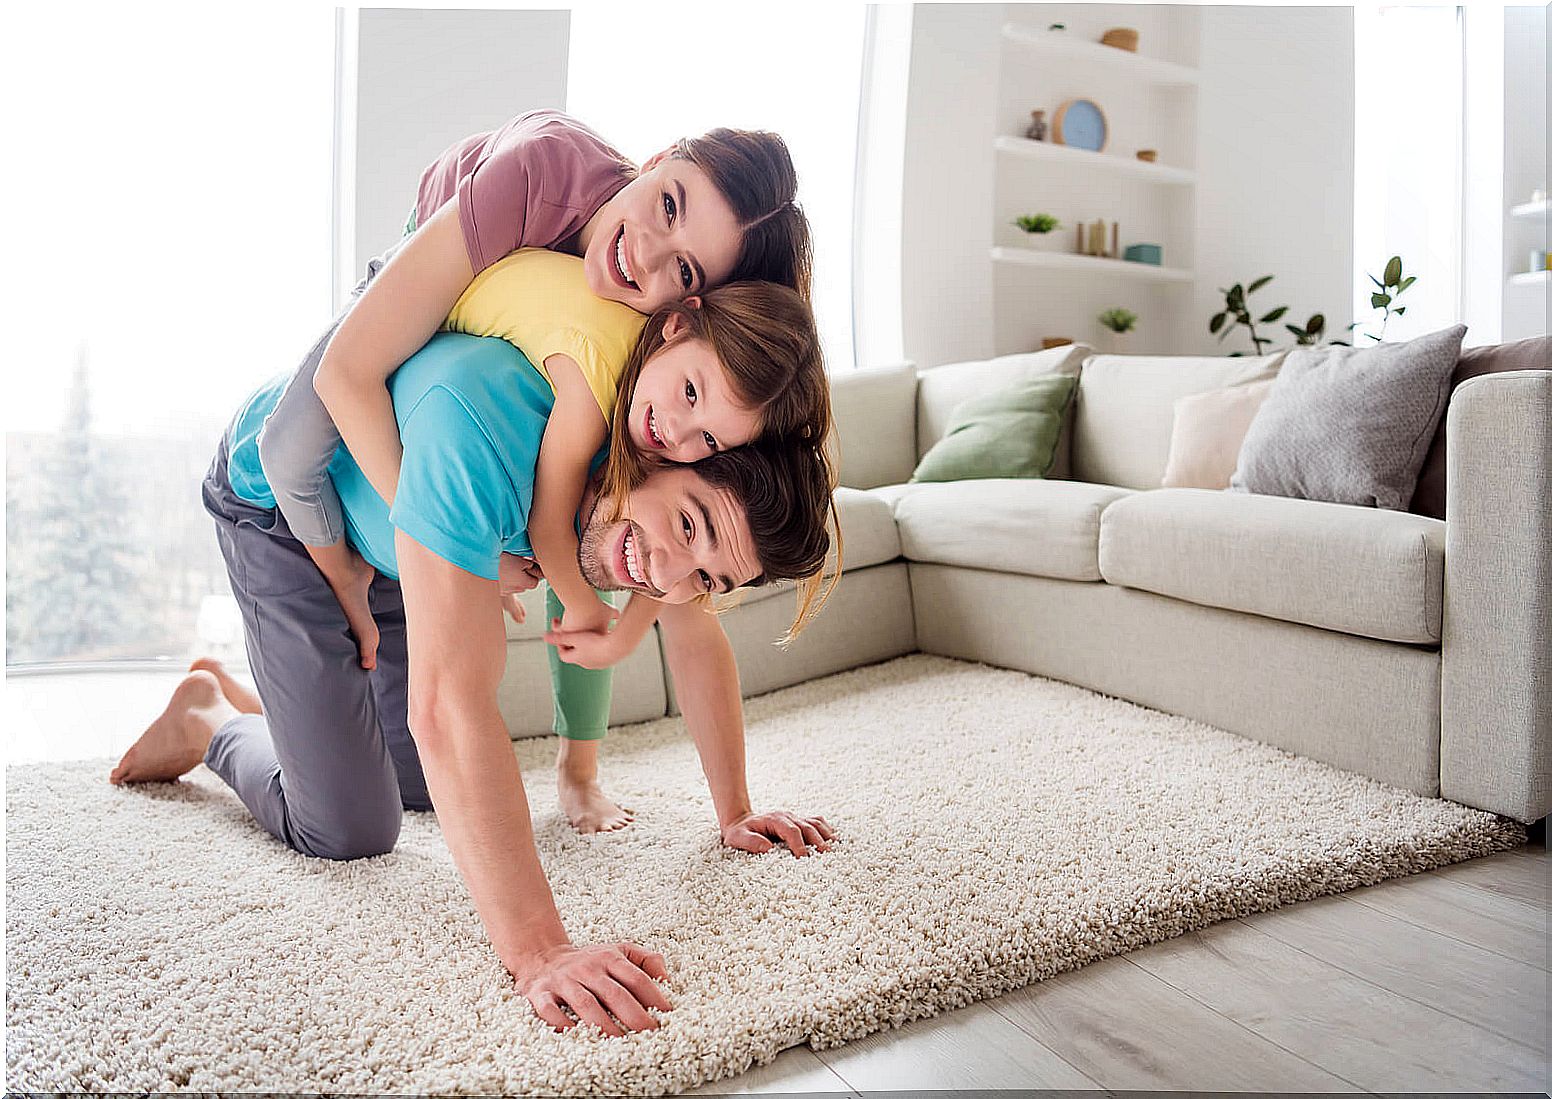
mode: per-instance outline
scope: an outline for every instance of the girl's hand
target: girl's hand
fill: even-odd
[[[764,813],[753,813],[721,827],[721,842],[726,846],[758,854],[768,851],[778,845],[773,840],[785,843],[795,857],[806,856],[809,846],[820,852],[828,850],[836,834],[822,817],[798,817],[789,812],[778,810]]]
[[[601,634],[608,634],[620,614],[616,609],[601,599],[594,596],[580,601],[574,606],[566,607],[557,627],[553,622],[552,627],[565,632],[591,632]]]
[[[544,640],[555,647],[559,658],[564,662],[594,670],[611,667],[628,656],[632,647],[619,631],[600,632],[587,630],[574,630],[564,627],[561,619],[553,619],[550,631],[544,634]]]

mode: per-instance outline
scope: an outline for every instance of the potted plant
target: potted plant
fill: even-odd
[[[1131,333],[1135,327],[1138,317],[1133,311],[1120,307],[1114,307],[1099,314],[1097,319],[1106,331],[1101,350],[1114,354],[1126,354],[1131,346]]]
[[[1031,215],[1023,215],[1015,219],[1014,224],[1025,233],[1031,247],[1041,250],[1052,250],[1061,247],[1061,242],[1053,231],[1059,228],[1061,224],[1056,217],[1044,212]]]

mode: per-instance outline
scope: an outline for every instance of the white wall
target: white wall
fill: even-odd
[[[1224,307],[1219,288],[1273,274],[1275,278],[1250,299],[1256,315],[1286,303],[1289,312],[1271,327],[1257,325],[1258,334],[1275,336],[1277,347],[1293,342],[1283,323],[1304,324],[1313,312],[1324,312],[1327,332],[1339,337],[1352,316],[1354,153],[1354,44],[1352,9],[1333,7],[1233,7],[1201,8],[1196,274],[1183,353],[1220,354],[1252,348],[1243,327],[1221,343],[1206,328],[1211,315]]]
[[[1185,312],[1169,319],[1175,353],[1221,354],[1250,347],[1243,334],[1220,345],[1206,327],[1223,302],[1216,288],[1275,274],[1253,302],[1291,307],[1284,320],[1302,324],[1313,311],[1325,312],[1329,331],[1351,321],[1353,153],[1353,29],[1351,9],[1336,7],[1199,7],[1191,13],[1200,22],[1199,42],[1190,41],[1193,20],[1121,4],[1106,8],[1117,25],[1148,25],[1159,54],[1201,66],[1195,147],[1197,237],[1186,251],[1197,272],[1196,285],[1158,298]],[[1051,5],[919,4],[915,5],[903,188],[902,297],[905,355],[923,366],[1020,349],[997,345],[997,301],[989,250],[994,241],[995,174],[991,140],[1003,121],[1000,26],[1008,20],[1039,25]],[[1281,345],[1293,338],[1279,327]]]
[[[989,253],[992,242],[993,160],[992,141],[997,94],[1000,25],[1005,18],[1002,4],[917,4],[914,10],[902,198],[901,290],[904,353],[920,366],[990,356],[993,346],[993,283]]]
[[[570,13],[562,11],[363,9],[341,13],[340,159],[336,165],[336,307],[359,278],[368,260],[400,237],[423,168],[453,141],[470,134],[497,127],[515,115],[535,107],[565,107]]]
[[[1527,271],[1530,250],[1548,248],[1547,220],[1508,219],[1507,208],[1527,202],[1533,188],[1547,189],[1547,7],[1519,5],[1504,9],[1504,120],[1503,159],[1504,274]],[[1506,342],[1548,333],[1549,302],[1552,298],[1552,284],[1544,282],[1534,286],[1509,285],[1503,277],[1497,284],[1505,288],[1502,340]]]

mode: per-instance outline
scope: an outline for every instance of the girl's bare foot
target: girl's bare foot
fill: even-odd
[[[238,713],[223,696],[217,678],[208,671],[192,671],[180,682],[162,715],[155,720],[128,751],[110,774],[109,781],[114,784],[175,780],[201,763],[215,730]]]
[[[601,741],[597,739],[576,739],[562,738],[557,760],[557,775],[559,802],[572,826],[582,833],[618,830],[631,822],[632,815],[603,794],[598,781],[597,759]]]
[[[576,830],[583,833],[618,830],[629,824],[634,817],[604,794],[597,780],[577,780],[560,773],[558,777],[559,802],[569,821]]]
[[[202,657],[192,661],[189,671],[206,671],[216,676],[221,692],[228,702],[240,712],[250,714],[261,714],[263,710],[259,695],[232,677],[221,661],[208,657]]]

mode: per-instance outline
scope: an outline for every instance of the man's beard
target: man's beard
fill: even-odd
[[[608,560],[613,555],[614,541],[610,529],[612,524],[603,516],[596,503],[590,513],[579,542],[578,559],[579,568],[585,580],[594,588],[600,590],[622,590],[622,586],[617,580],[613,569],[609,567]]]

